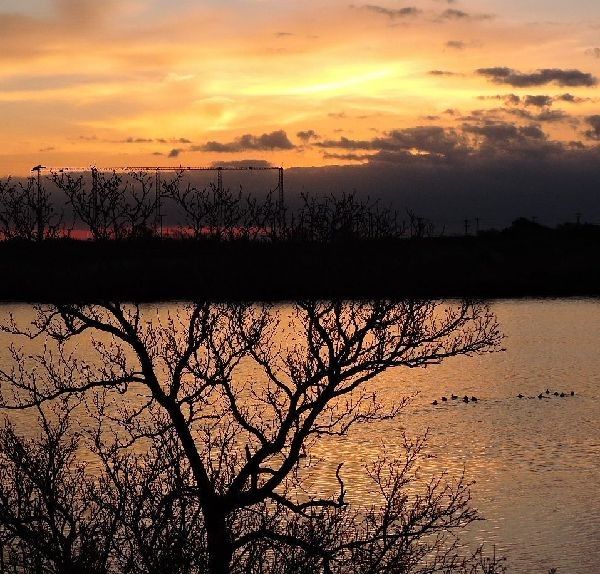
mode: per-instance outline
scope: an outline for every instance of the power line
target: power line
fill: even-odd
[[[137,171],[170,172],[193,171],[212,171],[216,172],[229,171],[277,171],[282,172],[285,168],[270,166],[213,166],[209,167],[201,166],[180,166],[176,167],[164,166],[127,166],[105,167],[85,167],[65,166],[55,167],[37,166],[31,171],[64,172],[85,172],[95,170],[99,172],[108,171],[120,172]]]

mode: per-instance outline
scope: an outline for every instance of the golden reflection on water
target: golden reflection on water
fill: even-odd
[[[422,478],[444,471],[454,477],[464,472],[472,482],[473,502],[487,520],[473,525],[470,532],[471,541],[495,544],[499,552],[508,554],[514,572],[526,573],[546,572],[551,566],[572,574],[600,572],[600,474],[597,469],[600,458],[600,302],[595,300],[527,300],[492,303],[505,335],[506,353],[450,359],[440,366],[412,370],[400,369],[388,371],[370,384],[390,404],[402,396],[415,396],[397,420],[354,428],[348,437],[324,440],[311,451],[322,461],[305,481],[307,490],[319,492],[336,490],[335,470],[339,462],[344,462],[343,474],[351,501],[362,503],[372,500],[371,486],[363,467],[386,451],[391,456],[402,451],[402,432],[414,437],[428,432],[430,457],[424,461]],[[0,309],[0,314],[14,313],[22,323],[33,317],[31,306],[7,305]],[[245,362],[237,376],[259,382],[260,374],[253,363]],[[176,304],[163,304],[151,308],[162,319],[177,308]],[[478,403],[457,401],[440,402],[441,396],[478,396]],[[575,391],[575,397],[557,398],[551,393]],[[0,334],[0,348],[6,348],[11,338]],[[80,345],[77,350],[84,355],[90,351]],[[3,353],[0,363],[6,366],[8,357]],[[20,414],[15,417],[26,421],[30,415]],[[286,316],[290,308],[283,306],[279,310]],[[432,406],[434,398],[441,404]]]
[[[471,528],[474,540],[496,545],[499,550],[508,554],[516,572],[546,572],[551,566],[570,573],[600,572],[600,476],[598,469],[600,454],[600,358],[597,351],[600,338],[600,302],[591,300],[541,301],[496,302],[493,306],[507,339],[505,353],[469,358],[456,358],[425,370],[387,372],[376,382],[382,395],[391,399],[399,393],[420,393],[397,421],[368,427],[356,428],[348,438],[335,444],[323,444],[318,448],[326,463],[316,481],[321,487],[329,484],[333,463],[339,458],[347,459],[346,476],[360,473],[360,466],[377,455],[383,446],[391,450],[400,445],[399,437],[403,430],[416,435],[429,431],[430,459],[426,462],[428,472],[447,471],[452,475],[466,470],[468,479],[475,481],[472,490],[474,503],[487,520]],[[353,483],[353,495],[357,501],[369,496],[369,481],[358,478]],[[453,394],[479,397],[479,402],[466,404],[459,400],[443,403],[439,398]],[[575,397],[557,398],[552,394],[555,390],[575,393]],[[438,406],[430,405],[434,398],[441,402]],[[518,394],[533,398],[517,399]],[[541,391],[544,399],[536,398]]]

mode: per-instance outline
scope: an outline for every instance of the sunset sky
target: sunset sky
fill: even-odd
[[[600,139],[600,2],[593,0],[370,0],[364,3],[345,0],[179,0],[1,0],[0,13],[0,175],[26,173],[34,165],[207,165],[252,159],[286,167],[365,163],[419,156],[445,158],[453,155],[521,150],[523,154],[592,149]]]

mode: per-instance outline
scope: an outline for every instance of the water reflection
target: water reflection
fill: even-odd
[[[583,574],[600,569],[597,541],[600,537],[600,517],[598,461],[600,457],[600,359],[597,352],[597,342],[600,337],[600,304],[594,300],[496,302],[493,306],[505,334],[505,353],[467,359],[457,358],[425,371],[412,371],[400,380],[392,373],[385,373],[378,382],[385,396],[395,396],[400,382],[403,392],[421,392],[400,421],[356,432],[349,438],[345,451],[359,460],[367,460],[382,443],[390,444],[403,428],[418,434],[429,428],[430,445],[435,458],[430,460],[432,468],[460,472],[464,466],[473,484],[474,502],[488,520],[472,528],[475,539],[494,543],[508,554],[516,572],[546,572],[551,566],[570,573]],[[460,396],[476,394],[481,399],[476,405],[450,402],[433,407],[432,400],[453,392]],[[575,391],[575,397],[527,400],[519,400],[517,395],[536,396],[547,389]]]

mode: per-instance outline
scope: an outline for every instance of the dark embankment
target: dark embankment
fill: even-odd
[[[438,297],[471,296],[487,298],[507,297],[600,295],[600,233],[546,231],[538,233],[523,233],[511,231],[476,237],[416,239],[322,244],[308,243],[260,243],[157,240],[99,243],[69,240],[47,241],[39,244],[0,242],[0,299],[6,301],[89,301],[102,299],[149,300],[197,299],[203,298],[248,300],[253,299],[280,300],[303,297],[433,296]]]

